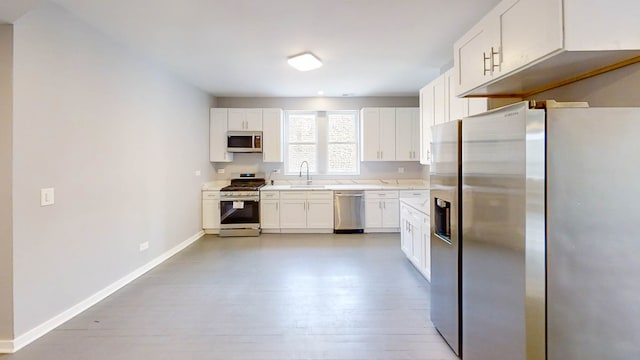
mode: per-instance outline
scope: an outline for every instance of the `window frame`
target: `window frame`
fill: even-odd
[[[284,163],[284,175],[293,176],[299,176],[299,169],[289,173],[289,144],[311,144],[309,143],[289,143],[289,121],[291,115],[306,114],[311,114],[315,115],[316,127],[316,156],[315,160],[317,165],[317,170],[308,172],[313,175],[324,176],[347,176],[360,175],[360,111],[356,110],[335,110],[325,111],[303,110],[286,110],[284,120]],[[355,172],[330,172],[328,168],[329,164],[329,144],[355,144]],[[354,142],[328,142],[329,120],[329,114],[348,114],[354,116]]]

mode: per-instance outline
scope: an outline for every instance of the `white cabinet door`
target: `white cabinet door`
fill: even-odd
[[[219,195],[219,191],[202,191],[202,227],[205,231],[208,230],[219,230],[220,226],[220,210]]]
[[[434,125],[442,124],[448,120],[448,101],[445,76],[441,75],[432,82],[433,86],[434,100],[433,106],[434,120]]]
[[[334,226],[334,212],[333,200],[307,200],[307,227],[314,229],[332,229]]]
[[[499,47],[499,53],[493,62],[500,65],[496,69],[501,74],[508,73],[563,48],[563,19],[562,14],[563,0],[505,0],[503,5],[495,15],[495,21],[500,23],[499,42],[495,45]]]
[[[430,270],[431,258],[430,235],[431,237],[430,230],[430,216],[422,216],[422,227],[421,232],[422,236],[423,260],[423,267],[422,269],[424,274],[428,281],[430,281]]]
[[[228,131],[242,131],[246,130],[246,109],[236,108],[228,108]]]
[[[280,199],[280,227],[283,229],[303,229],[307,227],[307,223],[306,200],[298,199]]]
[[[263,131],[263,109],[245,109],[246,113],[245,120],[245,130],[252,131]]]
[[[380,118],[380,108],[363,108],[361,111],[361,161],[380,161],[380,155],[379,146],[380,130],[379,126]]]
[[[395,161],[396,145],[396,138],[395,134],[396,128],[396,108],[380,108],[379,131],[379,140],[380,160],[385,161]]]
[[[459,95],[472,89],[492,79],[492,57],[491,48],[494,47],[494,51],[498,51],[492,43],[497,26],[490,17],[485,17],[465,35],[454,44],[454,68],[457,73],[455,88],[455,94]]]
[[[216,230],[220,228],[220,204],[219,200],[210,200],[206,199],[202,201],[202,228],[206,230]]]
[[[449,104],[449,108],[448,117],[447,121],[452,121],[459,120],[467,116],[468,116],[468,101],[469,99],[457,97],[455,93],[455,84],[456,80],[455,76],[454,69],[449,69],[445,74],[445,84],[447,88],[447,95]]]
[[[263,109],[262,114],[263,134],[262,138],[263,150],[263,162],[283,162],[283,109]]]
[[[399,199],[387,199],[385,200],[381,200],[382,208],[382,227],[387,228],[398,228],[400,223],[399,218]]]
[[[228,129],[231,131],[262,131],[263,127],[263,109],[259,109],[229,108],[228,111]]]
[[[417,269],[421,270],[423,267],[423,249],[422,240],[421,225],[418,216],[413,212],[410,217],[411,236],[412,248],[410,260],[413,262]]]
[[[401,249],[405,254],[405,256],[410,257],[411,253],[411,237],[409,229],[408,213],[407,206],[403,205],[401,208],[401,226],[400,230],[401,238]]]
[[[219,108],[212,108],[210,111],[210,162],[231,162],[233,159],[233,154],[226,151],[227,147],[227,124],[228,114],[227,109]]]
[[[431,128],[433,125],[433,85],[427,85],[420,90],[420,163],[424,165],[429,165],[431,161]]]
[[[396,108],[396,114],[395,118],[396,128],[396,139],[395,144],[396,146],[395,161],[418,161],[420,154],[420,138],[419,131],[420,127],[419,110],[418,108]]]
[[[380,228],[383,226],[382,219],[382,205],[379,199],[372,199],[370,200],[365,200],[365,228]]]
[[[261,228],[267,230],[276,229],[280,229],[280,221],[279,200],[260,200],[260,212]]]

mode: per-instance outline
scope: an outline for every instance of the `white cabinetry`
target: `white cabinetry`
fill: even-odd
[[[219,191],[202,191],[202,227],[205,233],[210,234],[215,234],[219,233],[220,227],[220,202]]]
[[[454,66],[456,70],[457,80],[455,93],[459,95],[518,95],[522,96],[542,90],[546,87],[640,55],[640,32],[637,25],[637,15],[640,10],[640,2],[627,2],[624,7],[607,6],[603,1],[587,0],[503,0],[454,44]]]
[[[426,279],[430,281],[430,219],[428,215],[402,202],[400,210],[401,218],[401,249],[416,268],[424,275]]]
[[[212,108],[210,111],[210,162],[231,162],[233,159],[233,154],[227,152],[227,131],[228,109],[218,108]]]
[[[284,191],[280,193],[280,224],[281,232],[302,232],[327,233],[333,231],[333,191]]]
[[[273,232],[280,232],[280,216],[279,191],[260,191],[260,219],[262,231],[266,233]]]
[[[396,129],[395,133],[396,137],[395,143],[396,147],[395,159],[398,161],[418,161],[420,156],[419,109],[417,108],[396,108],[396,113],[395,117]]]
[[[361,111],[361,161],[391,161],[395,160],[396,146],[396,137],[395,133],[396,121],[396,113],[395,108],[363,108]]]
[[[263,109],[253,109],[231,108],[228,111],[228,131],[263,131]]]
[[[263,141],[263,162],[283,162],[283,109],[262,109]]]
[[[429,165],[431,161],[431,143],[432,139],[431,132],[431,128],[434,124],[433,103],[433,86],[430,84],[422,88],[419,93],[420,109],[420,163],[424,165]]]
[[[365,232],[397,232],[399,229],[399,208],[398,191],[365,191]]]

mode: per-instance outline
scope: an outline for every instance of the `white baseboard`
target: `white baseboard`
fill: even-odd
[[[130,273],[84,300],[41,324],[12,340],[0,340],[0,353],[13,353],[41,337],[70,319],[94,305],[155,267],[179,252],[200,238],[204,235],[204,231],[201,231]]]

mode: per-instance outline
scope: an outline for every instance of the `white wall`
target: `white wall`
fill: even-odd
[[[555,89],[535,95],[529,98],[539,100],[553,99],[559,101],[587,101],[592,107],[635,107],[640,106],[640,69],[640,63],[636,63],[619,69]]]
[[[267,97],[249,98],[231,98],[217,97],[217,107],[226,108],[281,108],[285,110],[358,110],[364,107],[419,107],[419,97],[354,97],[332,98],[319,97],[315,98],[271,98]],[[360,176],[339,176],[335,175],[327,176],[314,175],[313,179],[417,179],[423,177],[423,167],[417,162],[361,162]],[[260,154],[234,154],[234,163],[215,163],[216,169],[224,169],[224,174],[216,174],[214,179],[228,179],[233,173],[246,172],[265,172],[268,176],[273,169],[281,169],[280,174],[274,174],[272,179],[298,179],[298,176],[284,176],[284,165],[280,163],[263,163]],[[399,173],[398,168],[403,168],[405,173]]]
[[[200,231],[200,184],[212,177],[212,167],[208,160],[208,115],[212,100],[210,96],[188,84],[135,52],[111,41],[58,6],[48,3],[26,15],[14,24],[15,65],[14,74],[14,253],[15,336],[19,336],[100,290]],[[39,207],[39,190],[45,187],[54,187],[56,203],[52,206]],[[149,240],[150,249],[139,253],[139,244]],[[202,176],[196,178],[194,170],[202,170]]]
[[[13,25],[0,25],[0,340],[9,340],[13,338],[13,287],[12,212],[12,92],[13,48]]]

